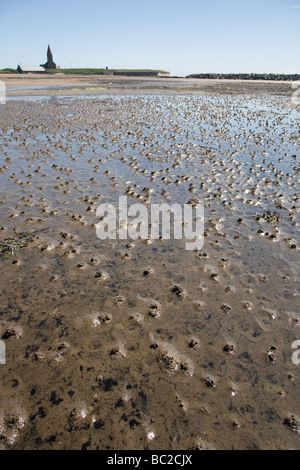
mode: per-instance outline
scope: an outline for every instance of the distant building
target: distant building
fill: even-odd
[[[56,69],[56,65],[53,60],[53,57],[51,49],[49,45],[48,44],[47,55],[47,62],[44,64],[42,64],[40,65],[46,69]]]
[[[168,72],[152,70],[113,70],[113,75],[128,76],[133,76],[154,77],[166,77],[164,78],[170,77],[170,73]]]
[[[35,74],[39,74],[46,73],[46,69],[55,69],[57,68],[55,62],[54,64],[52,52],[50,47],[48,44],[47,55],[47,62],[44,64],[39,65],[41,66],[24,66],[18,65],[17,70],[19,73],[26,74],[31,74],[31,73]]]
[[[45,69],[41,66],[24,66],[18,65],[17,70],[19,73],[26,74],[41,74],[45,73]]]
[[[170,73],[168,72],[158,72],[157,76],[159,77],[163,77],[167,78],[170,77]]]

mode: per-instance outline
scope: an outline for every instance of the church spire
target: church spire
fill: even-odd
[[[46,69],[56,69],[56,65],[53,60],[53,57],[51,49],[49,44],[48,43],[47,56],[47,62],[44,64],[41,65]]]

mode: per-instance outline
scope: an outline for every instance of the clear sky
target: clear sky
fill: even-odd
[[[176,76],[185,76],[192,73],[216,72],[223,73],[300,73],[300,0],[75,0],[0,0],[0,68],[16,68],[18,64],[27,65],[39,65],[46,62],[46,51],[49,43],[53,53],[54,61],[62,68],[103,68],[145,68],[165,70]]]

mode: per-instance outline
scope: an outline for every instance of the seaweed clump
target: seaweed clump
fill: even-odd
[[[27,232],[20,232],[22,233],[15,232],[14,236],[7,238],[0,242],[0,254],[6,258],[17,255],[20,250],[21,249],[27,246],[29,242],[33,239],[34,235],[33,233]]]

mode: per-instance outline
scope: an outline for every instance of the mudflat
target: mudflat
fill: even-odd
[[[1,275],[0,318],[1,359],[0,368],[0,449],[112,449],[116,450],[269,449],[299,449],[299,356],[295,342],[300,339],[299,292],[299,111],[291,101],[291,83],[218,82],[180,79],[128,79],[108,77],[3,77],[7,87],[7,102],[0,106],[0,256]],[[151,207],[155,204],[204,207],[203,247],[187,251],[186,240],[170,236],[151,238]],[[133,236],[130,214],[112,237],[99,238],[99,204],[109,204],[116,209],[123,196],[134,213],[134,204],[143,205],[148,216],[139,222],[150,236]]]
[[[95,75],[47,74],[43,75],[13,74],[0,74],[0,80],[5,82],[8,96],[21,95],[44,95],[48,87],[47,95],[61,95],[65,94],[65,87],[68,87],[68,94],[79,94],[84,90],[85,94],[128,93],[148,94],[155,93],[170,93],[174,94],[189,93],[221,93],[225,94],[248,93],[260,93],[285,96],[292,96],[293,91],[291,86],[292,82],[278,81],[274,82],[270,81],[226,80],[174,78],[126,77],[107,75]],[[42,86],[42,90],[37,88]]]

